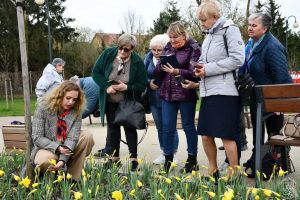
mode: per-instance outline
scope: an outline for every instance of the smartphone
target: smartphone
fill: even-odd
[[[153,82],[153,84],[157,85],[155,86],[160,86],[161,82],[160,80],[154,79]]]
[[[185,81],[185,80],[181,75],[177,75],[176,77],[175,75],[175,80],[179,83],[184,83]]]
[[[194,61],[192,60],[191,59],[190,64],[196,68],[200,69],[201,68],[203,67],[198,65],[201,64]],[[204,63],[200,63],[202,64]]]
[[[110,80],[106,82],[111,83],[111,85],[118,85],[120,83],[114,80]]]
[[[60,146],[66,149],[67,149],[72,153],[73,153],[73,149],[72,151],[67,145],[61,144]]]

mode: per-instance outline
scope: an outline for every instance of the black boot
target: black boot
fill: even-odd
[[[170,169],[171,165],[171,164],[173,161],[173,155],[165,155],[165,160],[164,169],[166,173],[168,173]]]
[[[189,154],[188,157],[188,158],[183,169],[181,169],[181,172],[190,173],[193,171],[198,171],[199,169],[199,167],[197,163],[197,155],[193,155]]]

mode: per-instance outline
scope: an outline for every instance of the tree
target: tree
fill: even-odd
[[[166,7],[165,8],[161,13],[160,11],[159,17],[155,20],[154,21],[154,27],[150,29],[150,32],[153,36],[158,34],[162,34],[166,32],[168,28],[171,23],[176,21],[181,20],[180,11],[177,7],[177,2],[173,1],[174,0],[169,0]]]

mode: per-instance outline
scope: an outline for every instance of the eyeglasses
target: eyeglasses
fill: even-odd
[[[122,47],[118,47],[118,50],[121,51],[123,50],[126,54],[127,53],[131,51],[131,49]]]
[[[162,52],[162,49],[150,49],[154,52]]]

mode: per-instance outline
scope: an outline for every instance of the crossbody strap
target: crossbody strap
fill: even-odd
[[[225,31],[223,35],[223,39],[226,52],[228,57],[229,57],[229,53],[227,39],[226,34],[229,26],[228,25],[225,29]],[[237,76],[235,70],[232,71],[232,72],[234,80],[237,80]]]

